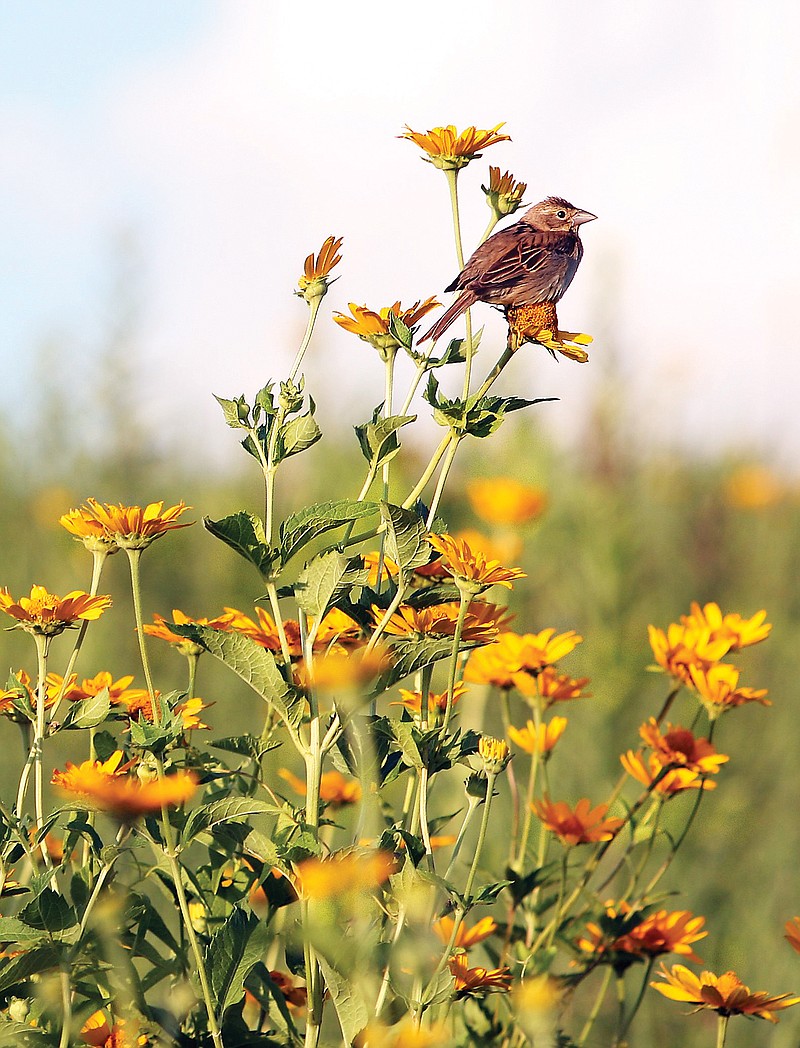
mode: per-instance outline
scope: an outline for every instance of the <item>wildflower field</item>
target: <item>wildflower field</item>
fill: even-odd
[[[636,454],[601,401],[586,422],[580,454],[555,450],[537,426],[536,373],[544,368],[594,366],[604,349],[587,335],[540,328],[517,331],[497,347],[481,339],[480,305],[467,313],[461,333],[432,344],[418,337],[441,303],[421,289],[418,301],[325,310],[330,283],[340,278],[357,301],[359,274],[346,271],[346,237],[330,236],[298,264],[297,304],[308,324],[288,374],[267,374],[262,389],[238,397],[219,390],[220,440],[239,439],[244,469],[221,480],[182,463],[137,463],[107,450],[81,469],[96,488],[74,492],[51,465],[33,462],[24,482],[3,470],[1,600],[3,633],[0,961],[0,1045],[67,1046],[501,1046],[637,1048],[795,1046],[800,1036],[800,899],[796,885],[796,720],[791,714],[797,667],[800,509],[795,491],[759,464]],[[490,216],[484,237],[522,206],[527,186],[495,167],[479,171],[481,152],[507,137],[499,127],[405,132],[451,208],[459,267],[474,246],[462,243],[458,193],[484,191]],[[331,322],[351,333],[357,365],[384,371],[385,397],[347,443],[324,439],[315,420],[314,332]],[[503,394],[505,370],[526,356],[525,389]],[[439,423],[439,440],[413,435],[423,413]]]

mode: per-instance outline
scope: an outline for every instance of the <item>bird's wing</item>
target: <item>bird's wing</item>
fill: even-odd
[[[516,289],[524,292],[525,302],[546,301],[559,298],[571,281],[580,259],[580,248],[576,249],[576,239],[572,234],[535,230],[526,224],[519,222],[492,236],[474,252],[459,276],[447,290],[470,290],[480,299],[487,301],[501,300]]]

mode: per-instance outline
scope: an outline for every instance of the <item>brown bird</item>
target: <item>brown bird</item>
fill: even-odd
[[[550,196],[527,210],[521,219],[490,237],[476,249],[461,272],[445,291],[460,291],[455,301],[419,341],[439,338],[457,317],[478,301],[504,307],[511,327],[515,327],[515,320],[521,321],[529,333],[532,328],[557,330],[556,304],[570,285],[583,255],[583,249],[578,228],[598,216],[575,207],[562,198]]]

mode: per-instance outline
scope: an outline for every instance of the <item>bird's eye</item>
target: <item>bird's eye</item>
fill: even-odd
[[[563,209],[559,209],[556,213],[556,217],[562,220],[566,218],[566,211]]]

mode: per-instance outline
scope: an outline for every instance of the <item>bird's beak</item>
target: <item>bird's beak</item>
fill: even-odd
[[[572,220],[572,226],[576,227],[594,220],[598,217],[597,216],[587,211],[580,210],[576,212]]]

